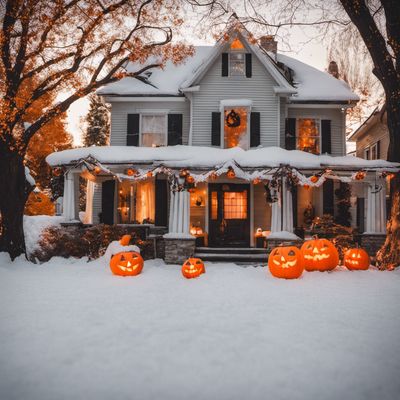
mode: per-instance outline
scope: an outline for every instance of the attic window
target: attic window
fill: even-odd
[[[244,48],[244,46],[241,41],[238,38],[234,39],[231,43],[230,48],[233,50],[243,50]]]

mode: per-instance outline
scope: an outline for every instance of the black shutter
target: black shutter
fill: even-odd
[[[363,233],[365,228],[364,227],[365,207],[365,199],[363,198],[357,198],[356,219],[356,221],[359,233]]]
[[[246,77],[248,77],[248,78],[252,77],[252,54],[250,53],[246,53],[245,58],[246,73]]]
[[[139,122],[140,118],[139,114],[128,114],[127,125],[127,146],[139,146]]]
[[[326,180],[323,185],[323,214],[328,214],[334,216],[334,183],[332,179],[326,179]]]
[[[251,112],[250,119],[250,147],[256,147],[260,145],[260,113],[258,112]]]
[[[183,118],[182,114],[168,114],[168,144],[169,146],[182,144],[182,122]]]
[[[321,149],[321,154],[322,154],[326,153],[331,154],[331,121],[329,120],[321,120],[321,136],[322,140]]]
[[[224,76],[224,77],[228,76],[229,70],[229,54],[227,53],[222,53],[222,76]]]
[[[287,118],[285,122],[285,148],[288,150],[295,150],[296,148],[296,119],[294,118]]]
[[[377,141],[376,146],[376,159],[380,159],[381,157],[380,141],[381,140]]]
[[[211,143],[214,146],[220,146],[221,142],[221,113],[219,112],[212,112],[212,121],[211,134],[212,138]]]
[[[100,222],[105,224],[112,225],[114,222],[114,202],[115,184],[115,180],[110,180],[102,182],[102,209],[101,218]]]
[[[155,226],[168,226],[168,183],[166,179],[156,179],[155,182]]]

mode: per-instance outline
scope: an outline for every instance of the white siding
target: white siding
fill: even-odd
[[[133,113],[139,113],[143,110],[166,110],[170,113],[176,113],[183,114],[183,128],[182,126],[183,134],[183,144],[188,144],[189,129],[190,123],[190,104],[186,98],[185,101],[175,101],[167,102],[169,101],[139,102],[112,102],[111,121],[111,128],[110,145],[126,146],[127,124],[127,115]]]
[[[278,146],[278,98],[273,91],[273,87],[277,84],[253,53],[252,60],[252,75],[251,79],[244,76],[221,77],[221,67],[222,59],[220,55],[199,83],[201,91],[193,93],[193,145],[202,146],[211,146],[211,118],[212,112],[219,112],[220,100],[227,99],[249,99],[253,101],[252,112],[260,112],[261,121],[260,140],[262,146]]]
[[[344,125],[345,113],[337,108],[291,108],[289,105],[288,112],[288,118],[314,118],[331,120],[331,143],[332,155],[336,156],[340,156],[345,155],[345,123]]]

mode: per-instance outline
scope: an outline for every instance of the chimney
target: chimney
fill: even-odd
[[[260,46],[269,53],[276,61],[277,47],[277,40],[276,42],[273,35],[266,35],[259,38]]]
[[[339,79],[339,72],[337,63],[335,61],[331,61],[329,64],[328,69],[328,73],[330,74],[337,79]]]

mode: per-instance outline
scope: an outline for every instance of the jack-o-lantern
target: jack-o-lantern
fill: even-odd
[[[345,266],[350,270],[368,270],[370,263],[370,258],[368,254],[364,249],[358,248],[353,248],[346,251],[343,261]]]
[[[314,238],[316,239],[305,241],[301,248],[301,251],[303,255],[304,261],[304,266],[307,271],[329,271],[334,269],[338,265],[339,261],[339,257],[338,252],[336,248],[333,243],[326,239],[322,239]]]
[[[132,235],[126,234],[128,235],[123,235],[120,240],[121,241],[119,241],[122,246],[128,246],[130,244],[131,236]]]
[[[281,246],[282,247],[277,247],[272,250],[269,256],[268,263],[269,269],[271,273],[274,277],[288,279],[295,279],[300,277],[304,269],[303,262],[303,257],[301,251],[297,247],[293,246],[289,246],[285,247]]]
[[[136,252],[121,252],[112,256],[110,263],[110,269],[114,275],[125,276],[134,276],[139,275],[142,271],[144,263],[143,258]]]
[[[202,260],[198,258],[188,258],[190,259],[186,260],[182,267],[182,274],[185,278],[189,279],[198,277],[202,274],[206,272],[204,264]]]

